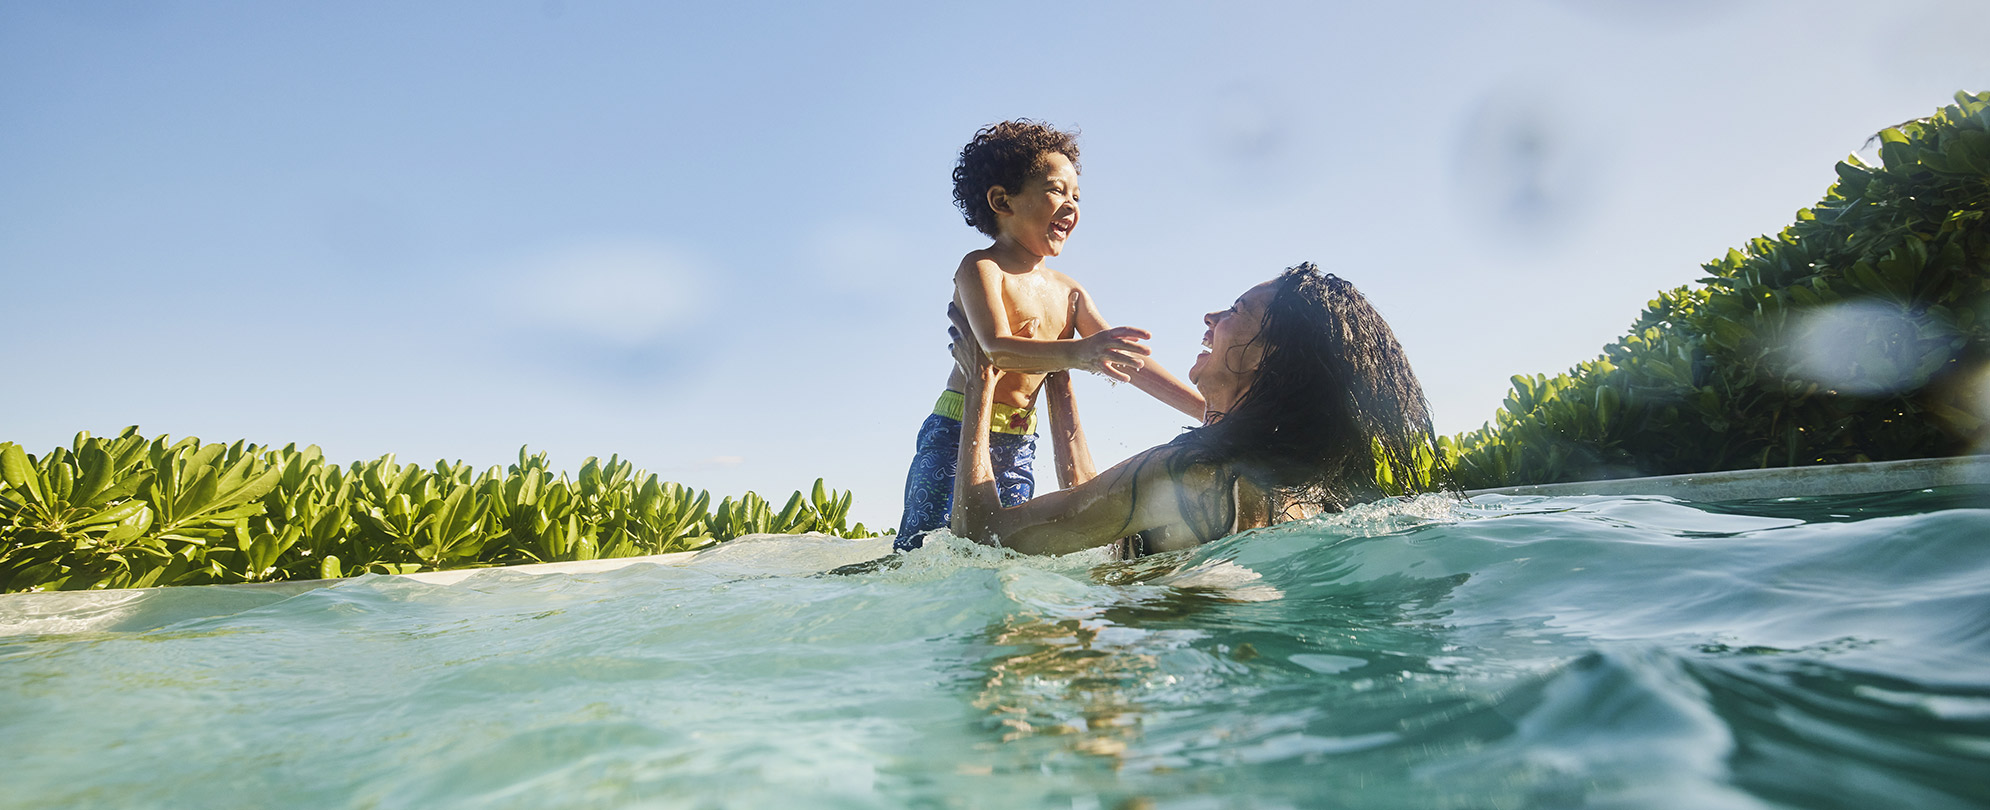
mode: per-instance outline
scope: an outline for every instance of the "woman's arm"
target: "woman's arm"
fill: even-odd
[[[1200,393],[1175,377],[1157,363],[1150,360],[1131,372],[1130,381],[1135,387],[1171,407],[1193,418],[1199,423],[1206,418],[1206,404]]]
[[[1069,372],[1057,372],[1046,376],[1043,386],[1047,394],[1050,431],[1054,458],[1060,487],[1066,489],[1074,487],[1096,477],[1096,467],[1078,417],[1073,384]]]
[[[963,369],[967,387],[950,528],[958,536],[1027,553],[1058,554],[1104,545],[1131,533],[1160,528],[1184,528],[1180,497],[1218,485],[1212,473],[1192,471],[1180,481],[1171,479],[1166,460],[1173,450],[1165,447],[1148,450],[1075,487],[1046,494],[1013,507],[1001,506],[989,451],[988,414],[992,407],[993,380],[997,374],[975,341],[964,338],[965,317],[954,311],[954,352]]]
[[[1200,393],[1172,375],[1150,358],[1137,367],[1128,369],[1128,379],[1135,387],[1167,405],[1191,417],[1199,423],[1205,418],[1206,405]],[[1074,309],[1072,321],[1079,335],[1090,335],[1113,329],[1106,322],[1088,293],[1074,282]]]

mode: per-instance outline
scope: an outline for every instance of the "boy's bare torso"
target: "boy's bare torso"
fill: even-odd
[[[972,273],[977,263],[988,263],[1000,268],[1000,312],[1006,317],[1009,333],[1012,337],[1039,339],[1067,339],[1076,337],[1075,318],[1080,287],[1066,275],[1047,267],[1019,270],[1002,267],[991,251],[983,249],[969,253],[963,260],[960,273]],[[995,383],[993,402],[1021,408],[1031,408],[1047,373],[1010,371],[1000,374]],[[958,391],[966,390],[966,380],[957,366],[950,375],[947,388]],[[956,284],[955,304],[965,306]]]

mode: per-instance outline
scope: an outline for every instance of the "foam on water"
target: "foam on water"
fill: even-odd
[[[233,807],[1577,807],[1965,807],[1989,805],[1990,642],[1990,490],[1961,489],[1851,497],[1695,505],[1661,498],[1420,498],[1365,506],[1125,564],[1097,552],[1031,558],[937,534],[920,550],[869,566],[888,546],[819,536],[746,538],[670,564],[573,574],[477,573],[447,585],[368,576],[324,588],[192,589],[0,599],[0,752],[12,767],[0,806]]]

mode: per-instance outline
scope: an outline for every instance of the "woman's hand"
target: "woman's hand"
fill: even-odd
[[[948,329],[951,342],[949,347],[957,363],[970,382],[979,380],[984,383],[991,381],[995,374],[994,366],[972,335],[972,330],[964,312],[955,304],[949,304],[948,315],[952,324]]]

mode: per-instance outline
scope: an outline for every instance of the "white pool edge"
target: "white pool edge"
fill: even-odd
[[[1466,495],[1577,496],[1651,495],[1672,497],[1689,501],[1721,501],[1830,496],[1917,490],[1940,486],[1990,484],[1990,456],[1963,456],[1944,458],[1744,470],[1587,481],[1472,490]]]
[[[212,592],[238,592],[244,595],[278,593],[285,597],[353,581],[360,577],[343,577],[326,579],[139,588],[32,592],[0,594],[0,603],[9,607],[0,611],[0,636],[6,635],[9,615],[17,613],[39,614],[70,610],[102,610],[114,608],[156,593],[193,591]],[[640,565],[683,566],[700,556],[726,547],[726,542],[700,550],[631,557],[454,569],[406,574],[370,575],[378,578],[443,586],[455,585],[469,578],[499,572],[532,576],[589,574],[609,572]],[[744,535],[727,543],[785,536],[781,535]]]

